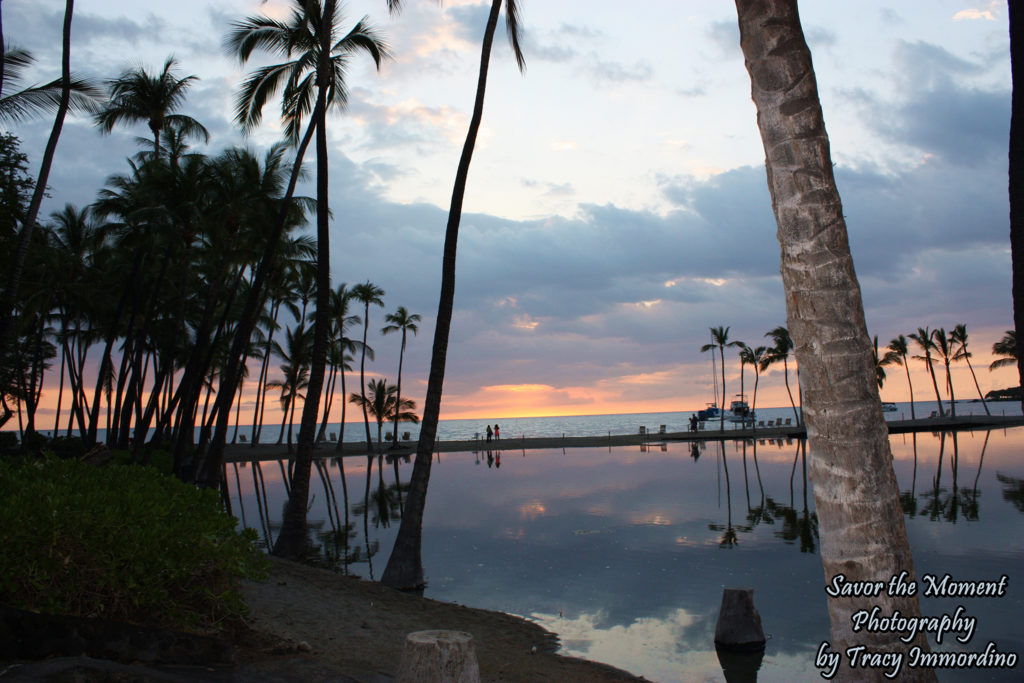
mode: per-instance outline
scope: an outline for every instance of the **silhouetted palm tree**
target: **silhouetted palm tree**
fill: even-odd
[[[970,371],[984,409],[987,415],[991,414],[979,385],[972,364],[969,362],[972,355],[967,349],[968,335],[965,324],[957,324],[950,333],[949,340],[951,345],[959,345],[956,349],[952,361],[965,360]]]
[[[407,332],[412,332],[415,336],[418,331],[417,323],[421,320],[421,316],[417,314],[409,314],[405,306],[399,306],[395,313],[386,315],[385,319],[389,324],[380,330],[384,336],[392,332],[402,331],[402,338],[400,352],[400,358],[397,377],[397,396],[401,398],[401,388],[402,368],[407,337]],[[393,443],[397,446],[399,438],[398,432],[399,422],[396,414],[394,425]]]
[[[727,395],[726,391],[725,378],[724,348],[727,346],[733,347],[742,343],[737,341],[729,342],[728,339],[729,327],[719,327],[710,328],[712,342],[701,347],[701,352],[713,351],[718,348],[720,355],[722,391],[722,402],[720,405],[720,430],[724,430],[724,415],[726,408],[726,401]]]
[[[349,402],[358,405],[374,417],[378,427],[378,446],[382,446],[382,426],[385,421],[391,420],[418,423],[419,417],[413,412],[416,407],[415,402],[410,399],[398,399],[397,386],[387,384],[386,377],[370,381],[368,396],[352,393],[349,398]]]
[[[946,385],[950,400],[951,415],[955,417],[956,413],[955,397],[951,378],[950,365],[954,353],[944,328],[937,328],[932,332],[933,350],[936,355],[936,362],[940,361],[944,364],[946,377]]]
[[[767,361],[768,348],[764,346],[760,346],[752,348],[744,344],[741,353],[741,357],[745,356],[745,362],[753,366],[755,373],[755,383],[750,408],[752,414],[756,413],[756,399],[760,374],[764,367]],[[755,449],[755,463],[756,461],[756,447]]]
[[[929,373],[932,381],[938,405],[938,412],[940,416],[945,414],[937,385],[937,381],[935,377],[932,354],[934,347],[933,332],[926,328],[919,328],[917,332],[909,334],[908,337],[916,342],[925,355],[914,356],[914,358],[920,360],[926,364]]]
[[[421,430],[405,512],[393,550],[382,578],[384,585],[404,589],[414,589],[424,584],[420,541],[422,532],[423,512],[439,416],[450,328],[454,301],[457,241],[468,174],[482,115],[491,47],[501,7],[505,5],[507,33],[517,64],[522,72],[525,64],[519,44],[518,6],[516,0],[493,0],[484,33],[478,81],[472,116],[457,170],[451,201],[443,249],[442,280]]]
[[[901,365],[905,368],[910,396],[911,418],[916,420],[912,382],[909,373],[909,364],[906,359],[909,351],[906,337],[901,334],[890,341],[888,347],[891,353],[895,354],[893,364]]]
[[[369,305],[383,306],[382,298],[385,294],[384,290],[378,287],[368,280],[367,282],[354,286],[351,290],[352,298],[364,305],[363,323],[364,327],[360,368],[360,394],[365,400],[366,396],[365,373],[365,366],[367,343],[366,345],[369,322]],[[372,454],[373,446],[369,426],[369,419],[366,402],[360,404],[363,409],[364,420],[368,453]]]
[[[1016,367],[1018,362],[1018,356],[1016,340],[1016,334],[1014,330],[1007,330],[1002,339],[994,343],[992,349],[993,354],[1001,357],[992,362],[989,367],[990,371],[1005,367]]]
[[[102,133],[109,133],[118,125],[145,122],[153,134],[154,155],[159,156],[161,148],[161,134],[167,128],[173,128],[185,135],[208,141],[209,135],[208,130],[192,117],[177,112],[192,84],[199,79],[191,75],[180,78],[172,72],[176,64],[175,59],[168,57],[160,74],[152,74],[141,68],[126,70],[119,77],[108,82],[110,97],[108,104],[96,114],[95,121]]]
[[[788,357],[795,347],[786,326],[779,326],[767,332],[764,336],[773,338],[773,346],[768,349],[765,363],[761,369],[765,369],[781,361],[784,367],[784,379],[787,392],[790,399],[796,423],[800,424],[802,418],[797,410],[788,381]]]
[[[891,350],[880,356],[879,353],[878,336],[873,336],[873,354],[878,388],[881,389],[886,378],[885,367],[891,365],[900,363],[900,358],[898,354]]]

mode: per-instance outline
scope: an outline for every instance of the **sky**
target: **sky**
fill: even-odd
[[[495,40],[481,129],[470,173],[459,240],[456,293],[441,418],[474,418],[694,410],[713,400],[711,356],[700,352],[711,327],[728,326],[730,339],[767,345],[766,331],[786,323],[779,255],[760,139],[732,1],[650,0],[638,12],[605,0],[520,2],[526,71],[518,72],[502,29]],[[1011,85],[1006,3],[940,0],[841,3],[807,0],[799,8],[814,65],[869,330],[884,346],[899,333],[966,323],[981,391],[1015,385],[1012,371],[988,372],[991,345],[1012,325],[1007,184],[1007,156]],[[333,282],[372,282],[386,291],[383,308],[371,309],[369,342],[377,351],[368,376],[396,379],[400,338],[376,333],[398,305],[423,316],[418,335],[409,339],[403,368],[402,391],[422,406],[440,284],[442,243],[452,185],[473,102],[487,4],[474,0],[407,0],[400,16],[388,17],[384,0],[344,2],[345,28],[365,15],[387,36],[395,57],[376,72],[369,60],[355,60],[348,75],[349,107],[328,119]],[[281,137],[276,107],[266,108],[263,125],[245,139],[232,121],[233,95],[248,72],[267,58],[240,65],[221,46],[231,23],[258,13],[284,17],[289,3],[240,0],[104,1],[77,5],[72,30],[72,69],[101,82],[140,66],[156,72],[172,54],[180,76],[198,77],[182,110],[210,129],[209,154],[237,144],[263,150]],[[125,171],[145,123],[101,136],[87,118],[71,118],[63,128],[44,212],[92,202],[108,176]],[[56,0],[8,0],[3,6],[4,39],[36,55],[36,82],[58,77],[63,3]],[[47,120],[12,127],[36,165],[51,124]],[[760,379],[757,405],[788,405],[780,366]],[[895,367],[882,391],[883,400],[908,400],[904,371]],[[923,362],[911,361],[915,398],[926,398],[931,386]],[[958,398],[977,395],[965,365],[953,371]],[[733,350],[727,358],[728,394],[739,392],[739,364]]]

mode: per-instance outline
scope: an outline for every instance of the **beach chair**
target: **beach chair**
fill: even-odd
[[[765,425],[764,419],[757,422],[758,427],[764,427]]]
[[[641,425],[639,428],[639,434],[642,435],[646,435],[646,427]]]
[[[667,433],[666,430],[666,425],[662,424],[660,426],[658,434],[660,435],[664,435]]]
[[[337,436],[335,432],[330,432],[329,435],[329,441],[334,442],[337,440]]]
[[[411,433],[407,431],[402,433],[402,439],[405,441],[409,441],[411,437]]]
[[[773,427],[775,423],[775,421],[773,420],[769,420],[766,426],[769,427]]]
[[[791,426],[791,418],[786,418],[785,421],[785,426]]]
[[[247,438],[244,434],[240,434],[239,436],[239,440],[243,443],[245,443],[247,442]]]

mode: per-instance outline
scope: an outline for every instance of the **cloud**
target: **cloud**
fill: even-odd
[[[992,161],[997,156],[1005,157],[1009,130],[1010,94],[1009,90],[989,90],[962,84],[966,78],[985,75],[992,67],[963,60],[942,47],[920,42],[915,43],[901,42],[894,56],[894,79],[899,91],[892,102],[878,95],[861,91],[846,91],[844,99],[864,108],[866,123],[892,144],[914,147],[923,152],[953,163],[977,167]]]
[[[994,1],[988,4],[985,8],[970,8],[958,11],[953,16],[953,21],[972,20],[979,20],[996,21],[1001,12],[999,11],[1003,5]]]

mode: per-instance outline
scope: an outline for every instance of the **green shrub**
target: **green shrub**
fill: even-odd
[[[75,437],[59,436],[53,438],[49,441],[48,448],[54,452],[56,456],[63,459],[70,458],[78,458],[85,454],[86,450],[84,442],[80,437]]]
[[[240,534],[235,531],[236,521],[222,510],[216,491],[199,490],[148,467],[121,465],[96,468],[76,460],[50,459],[0,463],[0,603],[41,612],[102,617],[130,622],[180,627],[208,627],[245,611],[238,588],[239,577],[260,578],[265,572],[267,560],[255,545],[256,535],[251,529]]]

